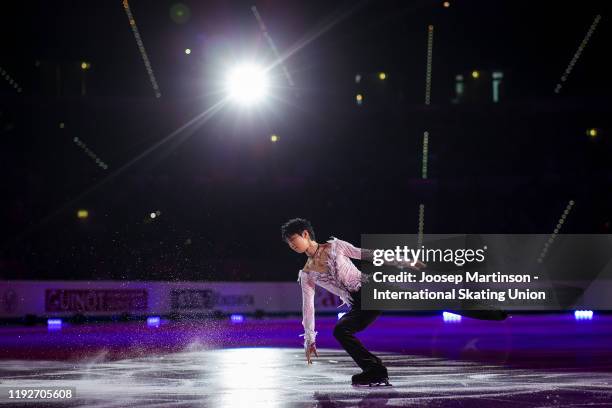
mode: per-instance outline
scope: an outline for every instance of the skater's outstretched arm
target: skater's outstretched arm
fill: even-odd
[[[343,253],[350,258],[362,260],[372,262],[374,258],[374,251],[370,249],[361,248],[357,248],[353,245],[346,241],[338,240],[338,246]],[[427,265],[418,260],[412,266],[412,260],[408,261],[384,261],[384,265],[391,266],[395,266],[399,268],[407,267],[416,270],[420,270],[425,268]]]
[[[302,290],[302,312],[303,318],[302,323],[305,331],[303,335],[304,337],[304,347],[308,364],[311,364],[310,354],[314,353],[318,358],[318,354],[316,350],[315,341],[317,332],[315,332],[315,322],[314,315],[315,311],[314,306],[315,282],[313,278],[305,272],[301,271],[299,276]]]

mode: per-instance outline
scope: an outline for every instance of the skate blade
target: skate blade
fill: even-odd
[[[358,388],[362,388],[383,387],[392,386],[392,384],[387,381],[381,381],[379,382],[375,382],[363,384],[352,384],[352,386]]]

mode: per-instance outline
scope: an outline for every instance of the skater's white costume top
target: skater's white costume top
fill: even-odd
[[[352,304],[352,298],[349,292],[354,292],[358,290],[366,277],[352,262],[349,258],[357,259],[361,259],[361,249],[357,248],[348,242],[333,237],[327,242],[331,243],[331,246],[327,263],[328,269],[327,273],[322,273],[315,271],[310,271],[300,270],[298,276],[298,281],[300,282],[302,290],[302,306],[303,318],[302,322],[305,332],[303,335],[305,339],[305,346],[307,346],[315,341],[316,333],[314,330],[315,323],[314,316],[314,304],[315,286],[316,284],[337,295],[341,298],[343,302],[339,307],[346,304]]]

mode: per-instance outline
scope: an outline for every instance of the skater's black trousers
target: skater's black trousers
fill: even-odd
[[[381,313],[381,311],[371,310],[361,310],[361,289],[356,292],[350,292],[353,299],[353,304],[350,311],[341,318],[336,325],[333,332],[334,336],[348,353],[360,368],[365,371],[384,367],[381,360],[367,350],[359,340],[355,337],[355,333],[362,331],[372,323]]]

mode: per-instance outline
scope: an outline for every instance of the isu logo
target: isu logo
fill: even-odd
[[[171,305],[173,310],[208,310],[219,307],[254,306],[254,296],[249,294],[228,294],[224,295],[219,292],[209,289],[186,289],[182,290],[171,290]]]

